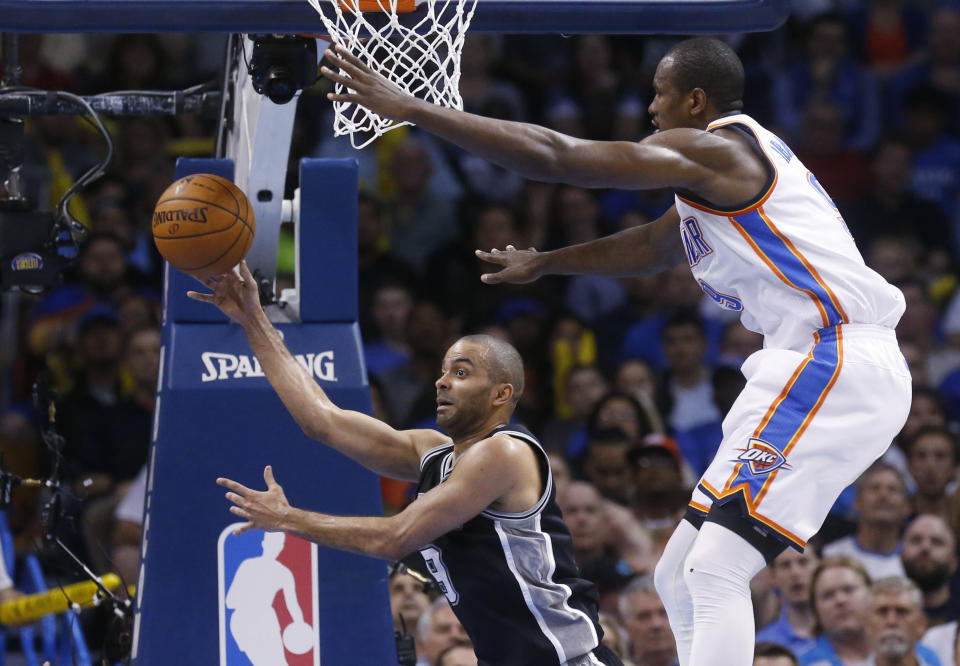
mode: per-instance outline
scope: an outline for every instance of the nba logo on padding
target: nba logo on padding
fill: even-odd
[[[218,541],[220,666],[320,666],[317,619],[318,615],[317,552],[315,544],[285,533],[251,530],[240,535],[231,533],[243,523],[236,523],[224,529]]]
[[[738,449],[742,452],[737,456],[736,461],[747,464],[751,472],[755,475],[767,474],[782,467],[789,468],[784,455],[773,445],[758,439],[751,438],[746,449]]]

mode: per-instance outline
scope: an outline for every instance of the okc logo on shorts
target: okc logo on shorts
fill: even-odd
[[[236,536],[233,531],[244,523],[235,523],[224,529],[218,540],[220,666],[320,666],[317,620],[318,616],[317,549],[315,544],[285,533],[251,530]]]
[[[757,475],[767,474],[782,467],[786,469],[790,468],[785,457],[778,448],[764,441],[752,437],[745,449],[738,449],[742,452],[736,457],[735,461],[747,464],[752,474]]]

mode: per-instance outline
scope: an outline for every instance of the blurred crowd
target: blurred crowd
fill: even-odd
[[[600,587],[604,641],[635,666],[667,666],[676,662],[673,638],[649,574],[721,438],[721,422],[745,382],[738,368],[763,342],[705,296],[685,266],[645,278],[549,277],[527,285],[484,286],[478,276],[497,269],[474,258],[474,248],[563,247],[651,221],[672,205],[672,192],[597,190],[531,182],[411,128],[399,128],[358,153],[333,133],[324,82],[301,95],[286,192],[293,194],[299,157],[352,156],[360,161],[359,248],[361,332],[376,416],[398,428],[434,427],[434,383],[444,348],[461,334],[482,332],[503,337],[519,348],[526,365],[526,387],[518,414],[550,451],[560,501],[583,573]],[[747,69],[746,111],[781,136],[833,197],[868,264],[903,291],[908,306],[896,332],[914,378],[914,401],[906,424],[886,455],[841,496],[822,531],[803,554],[789,549],[753,581],[759,664],[953,664],[960,612],[958,454],[960,390],[960,6],[925,0],[797,0],[788,24],[775,32],[728,36]],[[6,295],[2,301],[0,435],[5,470],[37,477],[59,466],[69,487],[72,543],[99,572],[115,568],[135,582],[143,498],[142,487],[158,368],[161,263],[149,235],[150,213],[160,192],[172,181],[175,157],[212,154],[212,121],[184,116],[110,120],[118,155],[111,172],[75,200],[73,212],[91,231],[63,285],[41,295]],[[586,139],[638,141],[652,131],[647,112],[654,66],[677,38],[664,36],[523,36],[470,34],[464,48],[460,89],[466,110],[499,118],[533,122]],[[123,89],[169,89],[217,78],[226,39],[217,35],[22,35],[23,84],[84,94]],[[41,206],[52,206],[75,179],[103,154],[99,136],[77,118],[56,117],[28,121],[27,180]],[[397,628],[417,636],[421,666],[475,665],[468,638],[441,596],[401,568],[391,577],[390,596]],[[40,534],[40,494],[20,488],[6,514],[18,551],[32,550]],[[40,444],[50,416],[32,407],[31,388],[39,377],[58,394],[55,428],[66,440],[61,454]],[[412,499],[410,485],[383,481],[385,511],[396,512]],[[292,244],[281,242],[281,287],[292,273]]]

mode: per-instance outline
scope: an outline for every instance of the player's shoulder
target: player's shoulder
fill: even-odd
[[[488,437],[477,442],[469,448],[462,458],[467,459],[468,455],[471,460],[491,465],[502,470],[511,469],[534,455],[530,443],[510,432],[497,432]]]

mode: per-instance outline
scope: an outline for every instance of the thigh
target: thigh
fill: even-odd
[[[805,357],[791,352],[759,353],[748,373],[748,385],[724,422],[724,438],[717,456],[701,480],[700,489],[716,503],[742,497],[751,518],[771,528],[782,539],[800,548],[818,529],[837,496],[886,450],[905,418],[909,406],[910,376],[883,367],[845,359],[839,341],[834,347],[816,349]]]

